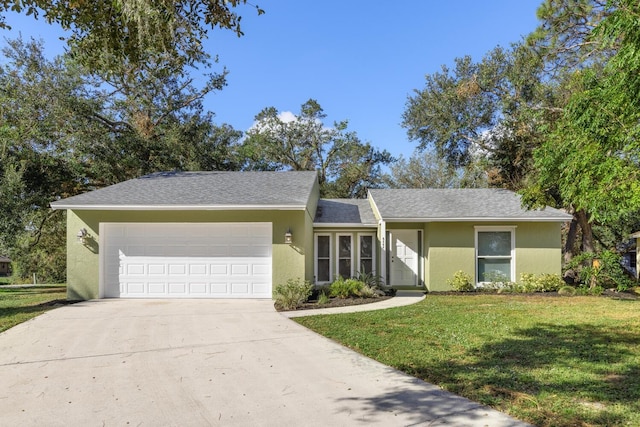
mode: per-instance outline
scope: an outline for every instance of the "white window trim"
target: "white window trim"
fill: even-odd
[[[334,256],[333,252],[332,235],[331,233],[314,233],[314,278],[316,284],[327,284],[332,282],[333,274],[333,264]],[[318,237],[329,237],[329,281],[318,281]]]
[[[354,242],[353,233],[336,233],[335,252],[335,277],[337,278],[340,273],[339,264],[341,259],[339,250],[340,248],[340,237],[346,236],[350,237],[350,273],[349,277],[345,278],[346,279],[350,278],[354,276]]]
[[[510,281],[515,281],[516,252],[515,249],[515,233],[517,226],[475,226],[475,266],[475,281],[477,285],[482,285],[490,282],[480,282],[478,275],[478,261],[479,257],[478,250],[478,233],[481,232],[495,232],[493,231],[502,232],[507,231],[511,233],[510,270]],[[498,256],[490,257],[481,257],[484,259],[488,259],[492,258],[497,259],[504,259],[505,257]]]
[[[372,248],[371,246],[372,254],[372,270],[371,274],[376,275],[377,270],[376,265],[376,250],[377,246],[376,241],[376,233],[357,233],[357,266],[359,271],[361,263],[361,255],[360,240],[361,236],[368,236],[372,238]]]

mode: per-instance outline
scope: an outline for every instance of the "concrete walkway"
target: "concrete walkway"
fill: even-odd
[[[84,302],[55,309],[0,334],[0,424],[10,426],[366,426],[525,426],[521,422],[371,360],[314,333],[279,314],[269,300],[137,300],[113,299]]]
[[[423,291],[398,291],[395,297],[378,302],[366,304],[342,307],[291,311],[281,312],[282,315],[289,318],[302,317],[316,315],[327,314],[348,313],[368,311],[378,310],[415,304],[423,300],[426,296]]]

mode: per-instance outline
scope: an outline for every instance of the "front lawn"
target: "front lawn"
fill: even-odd
[[[0,332],[8,329],[16,325],[39,315],[62,304],[66,304],[66,287],[58,285],[56,286],[45,286],[18,288],[8,288],[4,287],[0,288]]]
[[[297,322],[383,363],[440,386],[447,390],[492,407],[538,426],[640,426],[640,300],[617,300],[600,297],[560,297],[520,295],[441,295],[429,294],[423,302],[412,306],[370,312],[297,318]]]

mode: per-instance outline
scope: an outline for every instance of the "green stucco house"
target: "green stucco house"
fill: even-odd
[[[367,199],[320,199],[316,172],[171,172],[148,175],[52,203],[53,209],[67,209],[67,274],[69,299],[124,298],[271,298],[273,287],[290,279],[303,278],[319,285],[329,283],[337,276],[350,277],[360,272],[380,275],[388,286],[405,289],[448,290],[447,281],[458,270],[466,271],[480,284],[488,272],[499,272],[514,281],[523,273],[561,273],[560,225],[572,217],[556,209],[524,210],[516,193],[498,189],[370,189]]]

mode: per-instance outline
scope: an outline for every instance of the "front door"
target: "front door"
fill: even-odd
[[[391,249],[392,251],[390,259],[390,286],[418,286],[418,230],[393,230],[390,232],[391,238]]]

